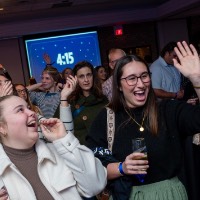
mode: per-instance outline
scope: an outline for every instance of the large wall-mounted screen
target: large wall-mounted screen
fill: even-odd
[[[38,83],[41,79],[41,74],[46,64],[44,61],[43,56],[46,52],[50,57],[52,62],[54,62],[53,66],[57,68],[61,73],[64,68],[68,67],[73,68],[76,63],[80,61],[86,60],[90,62],[95,66],[101,65],[101,60],[98,40],[98,36],[97,31],[90,31],[92,32],[87,32],[71,34],[62,35],[50,37],[45,37],[34,39],[25,39],[25,43],[26,49],[29,68],[30,76],[34,77]]]

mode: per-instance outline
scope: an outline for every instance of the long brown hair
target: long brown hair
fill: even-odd
[[[92,94],[97,98],[103,98],[103,94],[102,92],[100,83],[97,81],[96,80],[96,75],[93,65],[87,61],[82,61],[78,63],[74,66],[73,71],[74,75],[77,75],[77,72],[82,68],[87,67],[91,70],[93,77],[93,85],[91,89],[91,94]],[[78,83],[77,86],[75,90],[68,98],[69,102],[72,101],[77,101],[79,99],[80,95],[84,94],[83,93],[83,92],[80,86],[79,85]]]
[[[116,65],[113,76],[113,91],[111,100],[108,106],[110,108],[115,112],[121,111],[128,108],[124,97],[123,92],[121,92],[119,88],[120,88],[121,84],[120,80],[123,73],[123,67],[127,64],[133,61],[135,61],[143,63],[146,67],[149,73],[150,73],[149,69],[146,63],[142,59],[135,55],[128,55],[130,56],[125,56],[120,59],[119,60],[116,64]],[[156,98],[153,89],[151,84],[147,100],[144,106],[144,114],[147,119],[147,122],[149,127],[152,134],[157,134],[158,130],[157,113],[158,108],[157,110]]]

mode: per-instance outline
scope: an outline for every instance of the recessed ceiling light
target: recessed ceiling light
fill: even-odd
[[[5,8],[1,8],[0,6],[0,11],[3,11],[4,9]]]

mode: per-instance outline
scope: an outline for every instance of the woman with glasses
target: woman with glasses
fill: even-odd
[[[40,109],[30,101],[30,99],[27,88],[22,84],[14,84],[15,89],[17,96],[21,97],[23,99],[27,102],[29,107],[30,107],[30,111],[31,110],[38,114],[42,115],[42,113]]]
[[[165,100],[161,102],[157,102],[152,88],[150,75],[148,67],[141,59],[136,56],[125,56],[118,61],[115,68],[113,79],[113,95],[111,101],[107,106],[114,111],[115,121],[114,119],[115,131],[113,136],[112,153],[108,150],[109,136],[107,133],[107,112],[104,108],[98,115],[91,126],[90,132],[87,138],[88,146],[93,149],[96,156],[100,158],[103,164],[107,169],[109,184],[113,200],[119,199],[140,200],[187,200],[187,194],[184,186],[177,177],[180,172],[183,163],[182,154],[181,141],[189,135],[192,135],[200,131],[200,107],[187,104],[187,103],[175,100]],[[185,41],[182,43],[178,42],[175,51],[179,60],[173,59],[176,67],[184,76],[189,78],[193,85],[198,97],[200,97],[200,61],[197,53],[195,49],[192,45],[188,46]],[[132,140],[137,138],[143,138],[146,144],[147,156],[143,153],[137,152],[133,153]]]

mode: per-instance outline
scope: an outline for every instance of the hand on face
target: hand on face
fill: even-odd
[[[0,87],[0,97],[8,95],[11,95],[13,92],[13,86],[11,82],[12,81],[7,81],[2,85]]]
[[[67,99],[70,94],[75,90],[77,83],[77,79],[76,75],[74,78],[72,75],[69,75],[69,77],[67,79],[65,86],[64,86],[62,91],[61,92],[61,99]]]
[[[49,119],[41,120],[40,122],[40,126],[42,131],[44,135],[47,139],[48,140],[52,142],[58,139],[65,137],[66,133],[67,135],[65,128],[63,124],[60,119],[55,118],[51,118]]]

